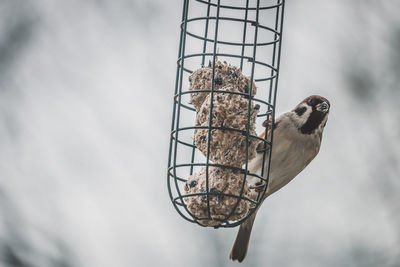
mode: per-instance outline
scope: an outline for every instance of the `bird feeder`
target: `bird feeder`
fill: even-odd
[[[278,83],[284,10],[285,0],[237,0],[233,1],[213,0],[184,0],[180,36],[170,138],[167,181],[170,198],[177,212],[185,219],[203,226],[224,227],[233,227],[239,225],[253,213],[261,203],[268,186],[276,98]],[[260,173],[250,173],[249,163],[256,153],[261,153],[264,163]],[[250,192],[250,181],[265,185],[261,191],[256,194]],[[259,136],[256,133],[256,129],[265,133]]]

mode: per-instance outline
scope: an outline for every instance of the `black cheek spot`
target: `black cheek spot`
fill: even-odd
[[[306,107],[300,107],[296,109],[295,112],[298,116],[302,116],[306,110]]]

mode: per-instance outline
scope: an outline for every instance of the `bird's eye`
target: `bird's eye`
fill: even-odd
[[[313,100],[311,97],[307,102],[308,105],[312,106],[313,104]]]

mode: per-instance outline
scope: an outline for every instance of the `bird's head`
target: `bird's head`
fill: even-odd
[[[306,98],[293,109],[294,116],[293,116],[302,134],[312,134],[318,132],[322,133],[327,121],[330,108],[330,102],[325,98],[321,96],[317,95],[313,95]]]

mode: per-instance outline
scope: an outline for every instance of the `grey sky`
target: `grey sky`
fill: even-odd
[[[167,156],[181,12],[181,1],[47,1],[5,0],[0,5],[0,253],[0,266],[17,266],[9,263],[12,254],[28,266],[117,266],[232,266],[227,257],[237,229],[208,229],[183,221],[175,211],[168,197],[166,185]],[[400,196],[399,168],[400,164],[399,119],[400,21],[397,16],[400,5],[397,1],[309,1],[288,0],[285,19],[280,82],[277,101],[278,113],[291,109],[301,100],[311,94],[319,94],[329,98],[332,107],[320,154],[308,168],[286,187],[268,199],[256,219],[248,257],[241,266],[257,266],[266,260],[269,266],[400,266]]]

